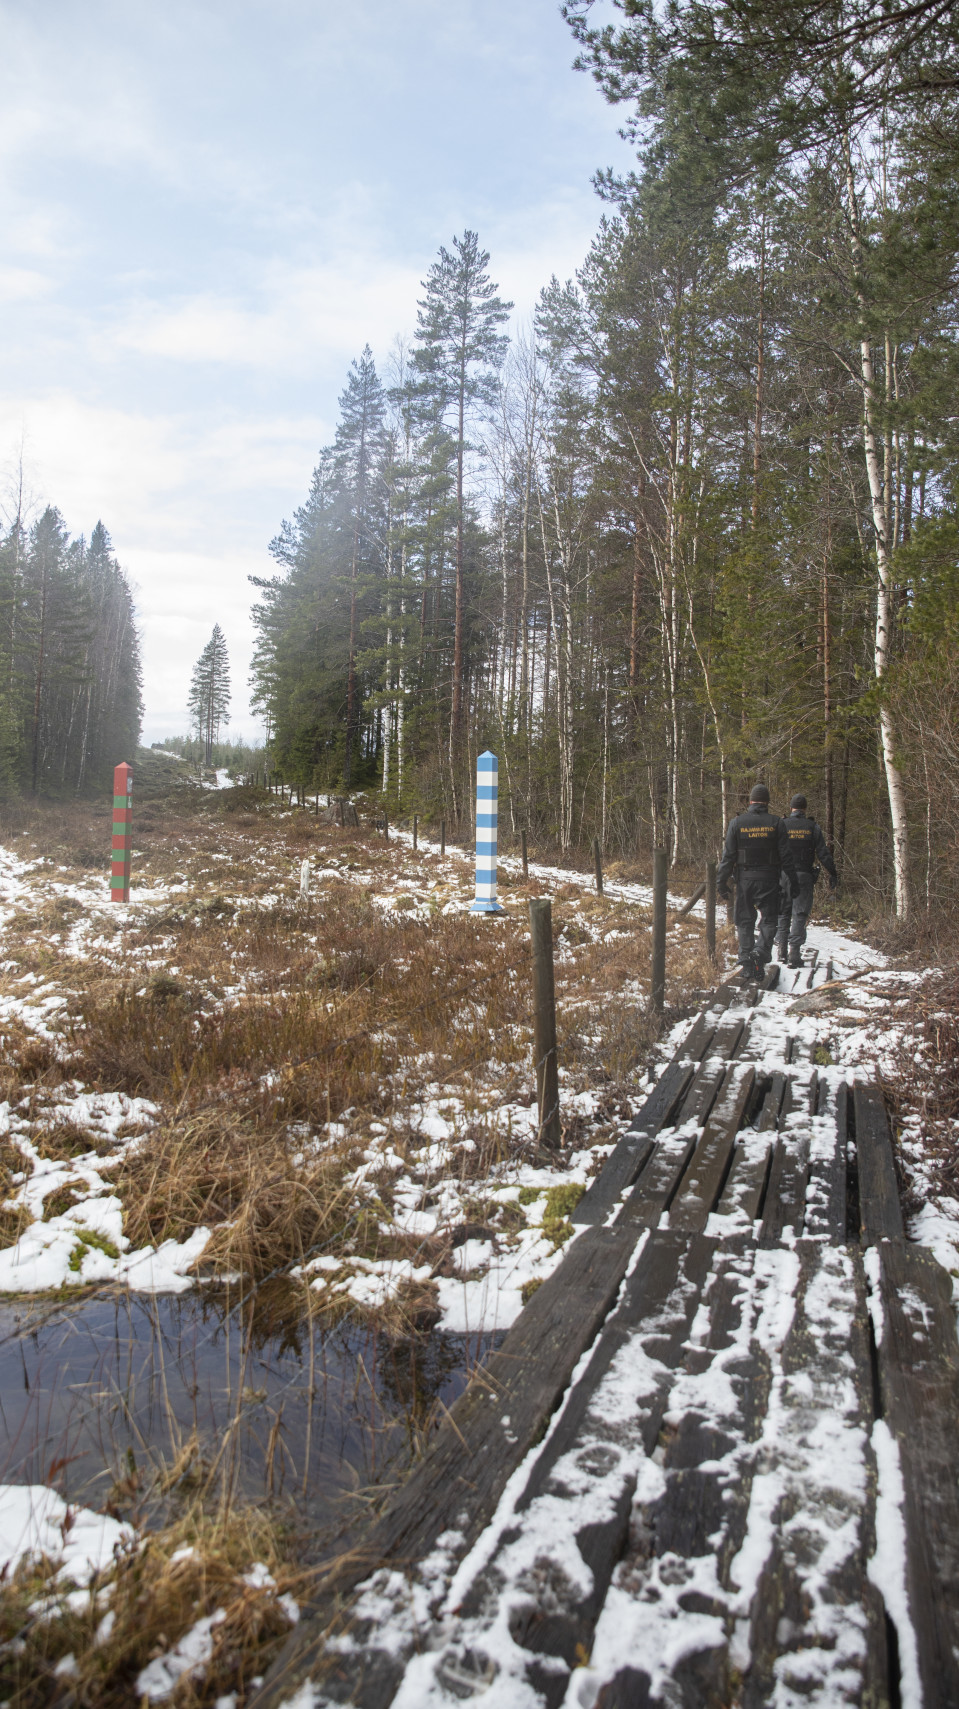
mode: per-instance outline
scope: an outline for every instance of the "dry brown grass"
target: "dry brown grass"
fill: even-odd
[[[183,1239],[200,1226],[216,1230],[202,1257],[204,1271],[240,1272],[249,1279],[259,1278],[279,1267],[299,1263],[320,1247],[329,1247],[349,1220],[350,1196],[343,1185],[343,1158],[333,1155],[297,1163],[281,1132],[256,1130],[228,1112],[208,1112],[177,1125],[165,1125],[150,1133],[149,1142],[129,1153],[112,1178],[126,1205],[125,1232],[135,1247]]]
[[[295,1562],[298,1539],[256,1508],[235,1508],[226,1515],[209,1515],[197,1504],[171,1524],[148,1535],[119,1559],[115,1570],[80,1608],[63,1608],[50,1617],[57,1593],[48,1569],[27,1567],[0,1591],[0,1688],[10,1709],[44,1709],[55,1703],[86,1709],[127,1709],[138,1701],[136,1677],[154,1657],[168,1654],[197,1621],[223,1610],[223,1617],[212,1629],[213,1655],[200,1680],[185,1677],[170,1700],[180,1709],[214,1704],[220,1695],[234,1690],[242,1704],[252,1677],[262,1673],[289,1630],[289,1621],[276,1599],[283,1594],[303,1602],[316,1575]],[[259,1588],[244,1581],[254,1563],[267,1568],[276,1588]],[[68,1655],[75,1659],[69,1674],[55,1671]],[[106,1610],[114,1617],[106,1636],[102,1624]]]
[[[930,1165],[936,1191],[959,1200],[959,968],[955,965],[911,994],[909,1027],[896,1053],[894,1072],[883,1077],[883,1091],[902,1118],[913,1118],[918,1124],[925,1159]],[[900,1156],[901,1168],[907,1179],[910,1173],[909,1159]],[[918,1208],[920,1200],[914,1197],[913,1208]]]

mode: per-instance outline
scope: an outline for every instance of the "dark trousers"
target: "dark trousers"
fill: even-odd
[[[778,924],[780,905],[780,880],[778,871],[771,872],[769,867],[757,870],[741,869],[738,875],[734,917],[737,928],[740,960],[748,971],[747,964],[755,953],[764,966],[769,962]],[[758,946],[756,942],[757,914],[759,918]]]
[[[813,903],[815,882],[812,873],[801,871],[797,874],[799,887],[796,897],[790,899],[788,884],[782,886],[777,935],[780,944],[788,943],[789,949],[798,951],[805,941],[809,917]]]

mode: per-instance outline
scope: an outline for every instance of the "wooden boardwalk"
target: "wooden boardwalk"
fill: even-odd
[[[698,1019],[574,1214],[579,1235],[440,1427],[427,1454],[388,1505],[361,1554],[339,1562],[254,1701],[261,1707],[415,1709],[480,1699],[492,1709],[638,1709],[642,1706],[811,1705],[959,1706],[959,1359],[950,1279],[926,1251],[905,1242],[888,1122],[877,1089],[816,1065],[815,1029],[807,1021],[790,1035],[780,994],[723,987]],[[829,967],[782,973],[797,995],[829,979]]]

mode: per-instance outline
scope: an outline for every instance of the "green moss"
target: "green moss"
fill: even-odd
[[[818,1066],[831,1066],[833,1059],[829,1049],[826,1045],[820,1044],[815,1047],[812,1058],[813,1062]]]
[[[524,1305],[529,1301],[532,1296],[542,1285],[542,1278],[532,1278],[523,1283],[521,1290],[521,1297]]]
[[[68,1262],[70,1270],[75,1273],[79,1272],[86,1252],[91,1249],[99,1250],[112,1259],[118,1259],[121,1253],[114,1243],[100,1233],[84,1228],[77,1228],[78,1243],[72,1251]]]
[[[528,1186],[521,1186],[518,1195],[518,1202],[523,1205],[531,1204],[541,1196],[542,1189]]]
[[[558,1220],[568,1217],[578,1204],[586,1191],[584,1183],[574,1181],[553,1187],[547,1191],[543,1222]]]

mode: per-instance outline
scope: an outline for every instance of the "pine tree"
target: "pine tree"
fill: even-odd
[[[489,253],[480,249],[477,233],[467,230],[462,238],[454,237],[452,253],[443,246],[424,283],[425,296],[419,306],[416,336],[419,346],[412,361],[422,383],[423,395],[441,417],[451,409],[455,420],[456,512],[455,597],[450,752],[453,767],[461,738],[464,706],[465,526],[464,475],[467,415],[472,405],[493,403],[497,373],[509,342],[497,329],[508,317],[513,305],[501,300],[488,274]]]
[[[204,743],[205,765],[212,765],[214,745],[218,742],[221,726],[229,723],[230,684],[228,656],[224,634],[217,623],[193,670],[188,700],[188,708],[197,737]]]

